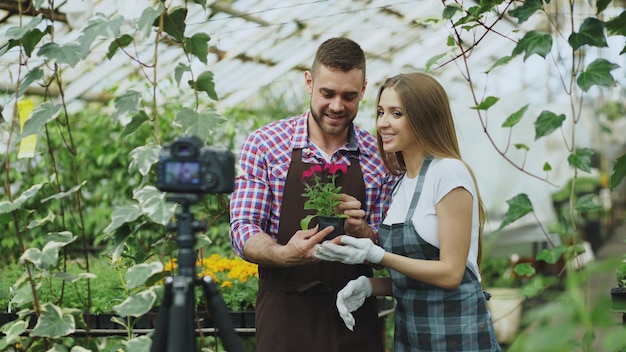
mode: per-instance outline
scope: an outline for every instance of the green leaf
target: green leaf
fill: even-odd
[[[210,40],[210,36],[205,33],[196,33],[190,38],[184,38],[184,49],[186,53],[190,53],[198,58],[202,63],[207,64],[207,57],[209,52],[209,48],[208,43]]]
[[[621,155],[616,161],[615,165],[613,167],[612,173],[610,177],[610,190],[613,191],[622,181],[626,175],[626,154]]]
[[[41,308],[39,317],[35,326],[30,334],[31,337],[42,337],[57,338],[69,335],[75,331],[75,320],[72,314],[64,314],[61,308],[46,302]]]
[[[58,264],[59,250],[63,247],[72,242],[76,240],[76,237],[68,233],[70,237],[64,240],[52,240],[45,244],[41,252],[41,254],[39,266],[41,269],[48,270]]]
[[[129,165],[129,171],[136,169],[145,177],[151,170],[153,164],[159,160],[159,154],[161,150],[161,147],[157,145],[144,145],[146,146],[141,146],[134,149],[130,152],[130,156],[132,160]]]
[[[520,121],[524,114],[527,110],[529,105],[527,104],[517,111],[509,116],[504,123],[500,126],[504,128],[508,127],[512,127],[514,126]]]
[[[98,276],[92,273],[84,272],[76,274],[70,274],[66,272],[55,272],[53,277],[61,279],[66,282],[71,283],[75,283],[83,279],[96,279],[97,277]]]
[[[531,263],[522,263],[515,265],[515,266],[513,270],[518,276],[525,277],[530,277],[534,276],[536,272],[534,268]]]
[[[124,251],[127,240],[136,234],[130,228],[130,226],[126,225],[115,229],[113,235],[113,239],[109,250],[108,251],[111,255],[111,263],[116,263],[121,258]]]
[[[55,43],[46,43],[41,47],[37,53],[38,56],[43,56],[60,64],[66,64],[73,68],[79,61],[84,59],[85,55],[82,48],[79,44],[75,43],[69,43],[64,45],[60,45]]]
[[[137,91],[133,90],[127,90],[123,95],[119,96],[114,99],[114,103],[116,110],[112,117],[113,122],[116,123],[119,117],[123,116],[128,113],[133,113],[139,110],[139,103],[141,98],[141,94]]]
[[[535,122],[535,140],[550,134],[557,129],[561,127],[566,118],[564,114],[558,115],[552,112],[543,110]]]
[[[605,59],[598,58],[589,64],[584,72],[581,72],[577,78],[577,85],[586,92],[593,86],[596,85],[608,87],[612,87],[616,86],[616,82],[610,72],[611,71],[620,67],[619,65],[610,62]]]
[[[190,66],[179,63],[175,69],[175,80],[177,84],[180,84],[180,79],[181,81],[182,75],[186,72],[191,72],[191,70]]]
[[[33,302],[34,302],[33,291],[31,285],[24,285],[19,287],[15,293],[15,294],[10,301],[18,306],[24,306]],[[35,286],[38,288],[42,285],[39,283]]]
[[[149,7],[145,8],[137,22],[138,30],[142,35],[144,39],[149,37],[153,27],[156,26],[158,27],[158,22],[157,20],[164,11],[163,5],[160,2],[157,8],[158,9],[154,9]]]
[[[626,36],[626,11],[622,11],[619,16],[609,19],[606,23],[606,27],[608,35],[617,35]]]
[[[531,212],[533,211],[533,207],[531,202],[527,195],[522,193],[506,201],[509,206],[509,208],[504,216],[504,218],[498,229],[500,230]]]
[[[430,72],[431,67],[435,64],[436,64],[439,59],[446,56],[448,52],[444,52],[434,56],[427,60],[426,64],[425,65],[424,72],[426,73]]]
[[[154,286],[153,287],[138,293],[130,296],[120,304],[113,307],[116,312],[122,317],[131,316],[138,317],[143,315],[147,313],[152,307],[157,297]]]
[[[552,170],[552,169],[551,165],[547,162],[545,163],[544,163],[543,167],[543,171],[544,171],[548,172]]]
[[[185,133],[192,134],[197,136],[202,139],[207,139],[215,129],[225,121],[225,118],[218,113],[214,108],[209,108],[200,112],[197,112],[189,108],[184,108],[175,116],[174,123],[182,128]]]
[[[173,40],[179,43],[182,43],[184,39],[184,33],[186,28],[186,24],[185,20],[187,15],[187,8],[176,8],[170,13],[164,12],[162,15],[164,16],[163,21],[164,27],[164,31],[171,36]],[[158,26],[158,23],[154,24]]]
[[[37,219],[30,222],[27,226],[28,229],[33,229],[48,223],[52,223],[56,217],[54,213],[50,210],[48,210],[48,213],[46,217]]]
[[[51,196],[45,198],[41,200],[42,204],[52,199],[60,199],[65,198],[77,192],[81,187],[87,183],[87,181],[84,181],[80,184],[75,186],[70,189],[69,191],[65,192],[61,192]]]
[[[9,28],[6,32],[6,40],[11,39],[15,40],[19,42],[25,36],[30,32],[37,29],[38,25],[42,22],[42,16],[36,16],[31,18],[31,20],[25,26],[19,27],[13,27]]]
[[[7,53],[10,49],[17,47],[20,47],[21,44],[19,40],[10,39],[6,44],[2,45],[0,45],[0,56],[2,56]]]
[[[462,12],[463,8],[459,5],[455,3],[451,4],[446,5],[443,11],[442,18],[446,20],[451,20],[456,13],[458,12]]]
[[[118,48],[122,48],[127,46],[131,44],[134,40],[134,38],[127,34],[125,34],[115,39],[110,43],[107,54],[107,58],[110,59],[114,56],[117,51]]]
[[[3,201],[0,201],[0,214],[8,213],[18,209],[28,200],[34,197],[39,190],[45,185],[43,184],[35,184],[28,189],[12,202],[7,200]]]
[[[514,143],[514,147],[519,150],[523,150],[527,151],[531,149],[527,146],[527,145],[519,143],[516,143],[515,145]]]
[[[20,85],[18,92],[18,97],[22,96],[26,89],[31,86],[32,83],[37,81],[43,78],[43,72],[41,68],[39,67],[35,67],[26,74],[24,79]]]
[[[531,31],[526,33],[522,39],[518,42],[512,52],[512,56],[516,56],[524,52],[524,61],[533,54],[536,54],[544,58],[548,55],[551,50],[552,46],[552,37],[548,34],[543,34],[536,31]]]
[[[26,56],[31,57],[34,50],[44,36],[44,32],[38,29],[34,29],[28,32],[22,39],[22,45],[24,49]],[[51,27],[47,27],[45,32],[49,32]]]
[[[599,14],[604,11],[611,2],[613,0],[597,0],[596,4],[597,8],[596,10],[596,14]]]
[[[49,103],[44,103],[39,106],[33,110],[32,115],[24,124],[22,132],[18,138],[18,141],[27,136],[34,135],[38,135],[46,124],[54,119],[57,115],[61,109],[62,105],[54,105],[54,106]]]
[[[307,215],[306,217],[300,220],[300,225],[302,230],[304,230],[308,229],[310,222],[316,215]]]
[[[2,331],[5,335],[1,341],[0,339],[0,347],[3,350],[7,349],[7,345],[12,345],[21,341],[21,335],[25,332],[28,327],[28,323],[24,320],[19,319],[11,322],[7,323],[2,326],[0,331]],[[2,342],[6,343],[2,346]]]
[[[578,199],[575,206],[575,209],[580,212],[599,211],[603,209],[600,205],[596,204],[593,199],[595,195],[591,194],[585,194]]]
[[[41,262],[42,255],[41,251],[37,248],[29,248],[24,251],[24,253],[20,256],[19,261],[19,263],[24,263],[28,261],[29,262],[33,264],[38,268],[42,267],[41,266]]]
[[[111,216],[111,223],[102,231],[105,233],[111,233],[121,226],[126,223],[135,221],[141,215],[141,211],[138,205],[127,205],[129,206],[124,206],[114,209]]]
[[[151,351],[152,339],[147,336],[138,336],[130,339],[125,342],[126,350],[136,352],[147,352]],[[195,0],[193,2],[197,1],[199,0]]]
[[[193,0],[193,2],[202,6],[204,10],[205,8],[206,10],[206,0]]]
[[[499,66],[508,64],[514,57],[515,56],[506,56],[498,59],[485,73],[489,73]]]
[[[522,23],[529,19],[536,11],[542,9],[543,5],[542,0],[525,0],[522,5],[508,11],[508,13],[513,17],[518,19],[518,23]]]
[[[202,91],[206,92],[209,97],[213,100],[218,101],[219,99],[215,90],[214,75],[211,71],[205,71],[199,75],[196,81],[190,80],[188,82],[189,86],[198,91]]]
[[[78,40],[81,45],[82,51],[85,56],[89,51],[89,49],[97,37],[102,36],[109,38],[114,38],[118,36],[120,28],[124,20],[122,16],[118,15],[114,17],[110,20],[101,13],[97,13],[92,19],[90,19],[82,35]]]
[[[488,110],[488,109],[499,101],[499,97],[490,96],[486,98],[476,106],[471,108],[473,109],[480,110]]]
[[[165,201],[166,194],[151,186],[147,186],[143,188],[133,191],[133,197],[138,200],[143,214],[147,216],[155,222],[160,224],[165,225],[174,218],[175,212],[176,204]]]
[[[574,151],[568,158],[569,165],[576,168],[586,172],[591,172],[591,156],[596,153],[592,149],[586,148],[581,148]]]
[[[605,23],[595,18],[590,18],[585,18],[585,20],[581,25],[578,33],[575,32],[569,35],[568,42],[574,51],[585,45],[588,45],[598,47],[607,47],[608,45],[604,33]]]
[[[536,255],[536,259],[544,261],[549,264],[555,264],[562,256],[567,250],[565,246],[560,245],[550,249],[543,249]]]
[[[133,115],[131,120],[124,128],[120,135],[120,139],[122,139],[129,135],[133,133],[142,126],[145,122],[149,120],[149,118],[147,114],[144,110],[140,110],[140,111]]]
[[[142,263],[135,265],[128,269],[126,276],[126,288],[131,289],[138,287],[142,285],[151,277],[156,274],[162,273],[163,269],[163,264],[158,261],[150,263]]]

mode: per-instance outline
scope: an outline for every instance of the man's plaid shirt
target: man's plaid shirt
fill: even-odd
[[[250,135],[242,146],[239,161],[240,170],[235,182],[235,191],[231,194],[230,207],[230,235],[233,248],[238,255],[244,258],[243,245],[251,236],[260,232],[264,232],[276,238],[279,223],[284,187],[293,149],[302,148],[302,162],[316,164],[326,163],[321,153],[315,145],[308,140],[307,121],[308,112],[301,115],[277,121],[262,127]],[[378,148],[374,135],[353,124],[349,142],[333,154],[331,163],[349,164],[356,159],[350,158],[351,151],[360,150],[360,164],[366,187],[366,219],[376,234],[388,206],[388,197],[397,178],[387,175],[385,167],[377,152]]]

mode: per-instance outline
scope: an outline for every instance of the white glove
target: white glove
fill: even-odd
[[[349,281],[343,289],[338,292],[336,301],[336,305],[340,316],[349,330],[353,331],[355,323],[354,316],[350,313],[361,307],[367,297],[371,296],[372,290],[372,285],[368,277],[361,276],[356,279]]]
[[[380,263],[385,253],[384,249],[376,245],[368,238],[356,238],[344,235],[340,238],[343,245],[337,245],[329,241],[324,242],[315,246],[315,251],[313,256],[318,259],[328,261],[338,261],[347,264],[360,264],[366,261],[375,264]]]

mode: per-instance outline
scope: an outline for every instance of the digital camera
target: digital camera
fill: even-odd
[[[159,160],[157,166],[157,188],[164,192],[204,194],[211,193],[216,194],[234,192],[235,164],[233,153],[228,150],[208,147],[197,137],[192,135],[182,135],[170,144],[164,146],[159,155]]]

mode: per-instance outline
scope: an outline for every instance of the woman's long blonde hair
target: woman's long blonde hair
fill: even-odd
[[[477,262],[480,267],[482,252],[482,236],[486,213],[473,171],[461,157],[455,126],[447,94],[445,90],[437,80],[427,74],[415,72],[407,74],[400,74],[387,79],[378,91],[377,104],[378,106],[382,92],[387,88],[393,88],[403,106],[413,134],[423,149],[425,155],[442,158],[455,158],[464,162],[473,180],[478,198],[479,214],[479,241]],[[387,153],[383,151],[381,136],[377,133],[378,146],[384,163],[390,172],[395,175],[400,175],[406,172],[406,166],[401,152]]]

